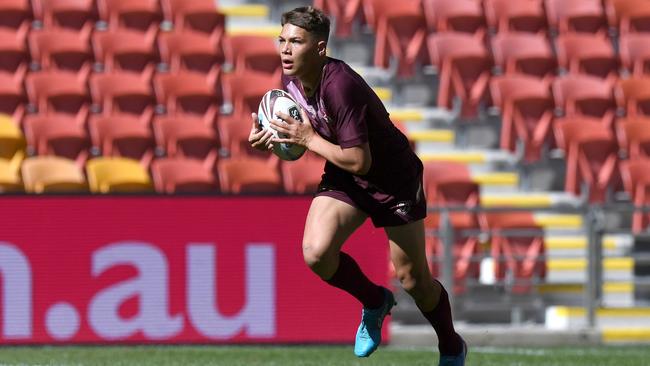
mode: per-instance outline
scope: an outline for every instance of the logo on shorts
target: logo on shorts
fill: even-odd
[[[406,218],[407,218],[412,207],[412,202],[410,201],[402,201],[400,202],[399,202],[395,205],[391,207],[395,214],[401,217]]]

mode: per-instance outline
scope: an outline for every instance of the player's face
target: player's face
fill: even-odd
[[[288,23],[283,26],[281,33],[278,38],[279,48],[282,64],[282,68],[285,75],[298,77],[299,79],[308,78],[314,74],[320,75],[323,57],[325,57],[325,51],[326,45],[324,41],[316,39],[311,33],[300,27]]]

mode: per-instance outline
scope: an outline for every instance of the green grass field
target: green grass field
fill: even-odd
[[[173,365],[184,365],[253,366],[257,365],[276,366],[328,366],[332,365],[359,366],[394,366],[437,365],[437,354],[423,348],[403,349],[384,347],[367,359],[358,359],[353,356],[351,346],[292,346],[288,347],[272,346],[140,346],[130,347],[102,346],[49,347],[0,347],[0,365],[150,365],[154,366]],[[641,366],[650,364],[650,347],[637,346],[623,347],[597,347],[545,348],[495,348],[479,347],[471,348],[467,361],[467,366],[593,366]]]

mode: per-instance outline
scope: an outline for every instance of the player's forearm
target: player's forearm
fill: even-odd
[[[343,149],[339,146],[331,143],[320,136],[315,134],[310,140],[307,146],[308,149],[316,153],[337,166],[347,171],[357,175],[363,175],[367,173],[370,168],[372,161],[368,148],[355,147],[351,148]]]

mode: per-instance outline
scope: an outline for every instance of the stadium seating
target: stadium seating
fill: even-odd
[[[25,159],[21,167],[22,177],[24,183],[25,191],[29,193],[55,193],[88,192],[88,186],[81,167],[75,161],[56,156],[36,156]]]
[[[19,125],[26,111],[27,99],[22,85],[23,81],[22,76],[18,74],[14,75],[10,75],[5,73],[0,73],[0,113],[12,116],[14,122]]]
[[[33,17],[33,12],[29,0],[5,0],[0,3],[0,29],[5,30],[17,30],[22,29],[23,32],[29,30]]]
[[[252,112],[257,113],[260,100],[268,90],[281,88],[282,86],[279,79],[269,74],[258,72],[248,72],[240,74],[231,74],[224,77],[224,90],[233,108],[232,115],[235,118],[249,120]]]
[[[279,193],[283,192],[283,185],[281,176],[276,166],[270,165],[266,162],[260,159],[241,157],[226,159],[221,159],[218,163],[218,172],[221,191],[225,193],[235,194],[246,193]]]
[[[441,32],[429,36],[427,42],[431,63],[439,69],[439,88],[437,96],[437,106],[451,110],[453,98],[459,98],[462,103],[461,116],[466,117],[474,117],[478,115],[479,104],[485,100],[489,78],[491,77],[492,59],[482,41],[469,34],[457,32]]]
[[[608,25],[603,6],[600,0],[545,0],[545,6],[549,27],[562,34],[574,32],[596,34],[602,37],[608,36]]]
[[[183,71],[192,71],[206,74],[213,72],[218,72],[225,59],[222,39],[196,32],[190,31],[181,32],[177,31],[159,34],[159,49],[162,61],[168,64],[171,72],[176,73]]]
[[[154,80],[154,89],[157,101],[161,105],[165,107],[167,114],[172,116],[187,115],[199,116],[204,119],[206,124],[211,125],[215,122],[218,116],[223,99],[223,93],[219,79],[220,72],[214,73],[207,75],[196,72],[184,72],[172,74],[163,73],[155,75]]]
[[[217,134],[213,126],[206,125],[203,119],[195,117],[178,117],[160,116],[153,120],[153,128],[157,145],[160,150],[165,151],[167,156],[174,158],[178,157],[188,160],[199,160],[206,170],[211,171],[217,167],[215,166],[219,153],[219,142]]]
[[[151,120],[156,105],[156,101],[147,75],[141,75],[133,73],[127,73],[118,72],[114,73],[100,73],[91,75],[89,83],[92,99],[94,104],[100,107],[103,116],[120,115],[127,115],[138,118],[145,123]]]
[[[554,103],[551,95],[549,83],[531,76],[521,75],[507,75],[493,78],[490,84],[492,99],[496,106],[501,108],[502,121],[500,143],[501,149],[517,152],[517,142],[521,142],[524,148],[523,157],[526,162],[532,162],[541,159],[542,147],[549,145],[554,114]]]
[[[41,155],[54,155],[75,161],[79,167],[83,167],[89,156],[90,140],[86,130],[85,119],[80,119],[70,115],[64,114],[55,114],[51,115],[37,114],[26,116],[23,124],[27,145],[34,154]]]
[[[416,71],[415,67],[424,61],[426,56],[426,24],[419,0],[404,0],[397,2],[390,0],[373,0],[373,5],[376,18],[374,62],[375,67],[388,68],[391,56],[396,59],[398,76],[404,78],[413,76]]]
[[[650,160],[643,158],[632,160],[621,162],[621,171],[622,179],[625,190],[630,196],[632,203],[637,207],[650,204],[650,195],[648,195],[650,184]],[[632,221],[632,232],[637,233],[647,230],[650,219],[650,213],[641,211],[634,211]]]
[[[510,31],[538,33],[545,33],[547,29],[546,17],[542,0],[513,1],[509,0],[485,0],[483,1],[487,23],[491,30],[501,33]]]
[[[212,0],[194,0],[190,1],[184,0],[161,0],[161,4],[164,16],[167,21],[173,22],[176,31],[186,31],[190,30],[208,34],[216,40],[220,40],[225,31],[225,17],[216,6],[216,2]]]
[[[597,35],[593,35],[584,33],[570,33],[559,35],[556,40],[557,54],[559,66],[570,73],[579,74],[587,74],[606,79],[611,85],[618,79],[618,74],[620,66],[620,61],[616,54],[610,41]]]
[[[535,288],[534,285],[546,277],[546,268],[544,238],[544,233],[541,227],[535,223],[533,215],[529,212],[491,212],[484,215],[485,225],[490,230],[491,246],[491,255],[494,262],[495,278],[501,281],[506,281],[506,285],[512,293],[517,294],[529,293]]]
[[[217,181],[211,171],[204,166],[201,162],[193,159],[177,158],[166,158],[153,161],[151,168],[154,185],[156,192],[169,194],[184,193],[196,193],[219,192],[219,186]]]
[[[77,116],[82,115],[88,115],[90,108],[90,100],[86,85],[86,78],[84,75],[52,70],[31,73],[26,76],[25,87],[30,103],[42,114],[65,113]]]
[[[93,147],[105,157],[123,157],[139,161],[143,166],[148,168],[154,156],[154,141],[152,133],[148,125],[140,123],[138,117],[116,116],[99,116],[89,119],[89,131]]]
[[[575,74],[568,75],[555,79],[552,85],[552,90],[556,107],[561,109],[563,115],[568,117],[581,116],[588,116],[600,118],[605,125],[612,129],[614,128],[614,122],[617,112],[613,86],[599,78],[587,75]]]
[[[141,74],[145,78],[151,78],[158,62],[156,37],[127,29],[121,29],[112,31],[96,32],[93,34],[92,41],[95,61],[101,64],[104,72],[132,72]]]
[[[650,88],[650,77],[641,77],[639,78],[633,78],[622,80],[619,82],[615,91],[615,95],[618,107],[625,110],[627,117],[635,117],[643,115],[650,115]]]
[[[276,156],[267,151],[261,151],[252,147],[248,141],[248,137],[250,133],[252,122],[250,116],[247,118],[239,118],[235,116],[226,116],[221,118],[218,124],[218,128],[220,141],[220,145],[224,154],[228,156],[235,157],[244,156],[248,158],[255,158],[263,160],[272,165],[277,165],[279,162]]]
[[[369,1],[367,0],[314,0],[313,5],[315,7],[321,9],[329,15],[334,20],[334,32],[337,37],[345,38],[352,35],[353,27],[353,23],[363,17],[363,10],[362,3]]]
[[[25,191],[19,175],[18,171],[11,162],[4,159],[0,158],[0,193],[12,193]]]
[[[95,0],[32,0],[34,17],[42,22],[45,29],[59,28],[66,28],[71,30],[80,31],[89,34],[98,18]]]
[[[462,206],[470,209],[478,207],[480,200],[480,188],[471,178],[467,166],[461,163],[445,162],[425,162],[424,167],[424,177],[425,193],[429,207],[435,208],[427,216],[424,223],[427,229],[441,230],[441,215],[440,210],[446,207],[455,207],[456,209],[448,212],[450,223],[453,230],[454,241],[452,250],[454,258],[454,292],[458,294],[463,293],[467,290],[466,282],[469,278],[477,279],[479,275],[479,257],[480,251],[478,235],[465,232],[469,230],[476,230],[481,229],[481,212],[458,210]],[[439,276],[441,272],[439,262],[444,252],[443,239],[428,234],[426,241],[427,249],[427,255],[430,259],[430,267],[434,276]]]
[[[487,34],[487,27],[485,17],[480,2],[472,0],[423,0],[422,4],[428,31],[446,32],[449,31],[464,32],[474,34],[476,38],[482,39]]]
[[[581,194],[583,185],[588,189],[590,202],[604,202],[611,190],[617,190],[620,179],[618,172],[619,161],[618,156],[618,144],[613,132],[597,120],[590,123],[583,120],[574,120],[568,119],[560,123],[556,123],[554,130],[558,145],[564,146],[566,153],[565,191],[577,195]]]
[[[2,77],[13,78],[22,82],[29,67],[30,55],[26,43],[27,31],[20,32],[5,28],[0,28],[0,71]]]
[[[492,40],[492,49],[495,65],[499,67],[506,74],[523,73],[541,78],[552,79],[557,73],[557,61],[553,53],[549,43],[545,36],[531,33],[507,33],[498,33]]]
[[[230,62],[234,67],[234,73],[262,72],[270,74],[275,78],[279,79],[282,71],[276,43],[274,39],[266,36],[248,35],[235,35],[228,38],[226,42],[230,60]]]
[[[636,32],[646,32],[650,30],[650,5],[647,1],[641,0],[605,0],[606,10],[607,15],[610,26],[618,30],[618,34],[621,36]]]
[[[6,115],[0,115],[0,158],[7,163],[10,168],[17,170],[25,155],[25,150],[26,144],[23,134],[11,117]]]
[[[619,142],[621,149],[626,151],[628,159],[635,160],[650,157],[650,118],[646,118],[637,117],[628,119],[620,120],[617,122]]]
[[[142,32],[158,32],[159,24],[163,17],[161,8],[158,0],[97,0],[97,6],[100,19],[108,23],[108,29],[128,28]]]
[[[54,29],[52,30],[34,31],[30,32],[29,39],[29,43],[32,60],[38,62],[40,70],[59,70],[87,74],[92,70],[93,56],[89,41],[89,34],[81,34],[73,30],[63,29]]]
[[[620,43],[619,54],[623,67],[634,77],[641,77],[650,73],[650,34],[642,33],[631,33],[619,38]]]
[[[90,190],[93,193],[117,193],[138,192],[140,193],[152,191],[152,184],[147,170],[136,160],[118,157],[100,157],[89,160],[86,165],[86,172]]]
[[[325,161],[322,157],[308,151],[297,161],[281,161],[281,168],[284,190],[287,194],[314,194],[317,190],[318,184],[320,183]]]

